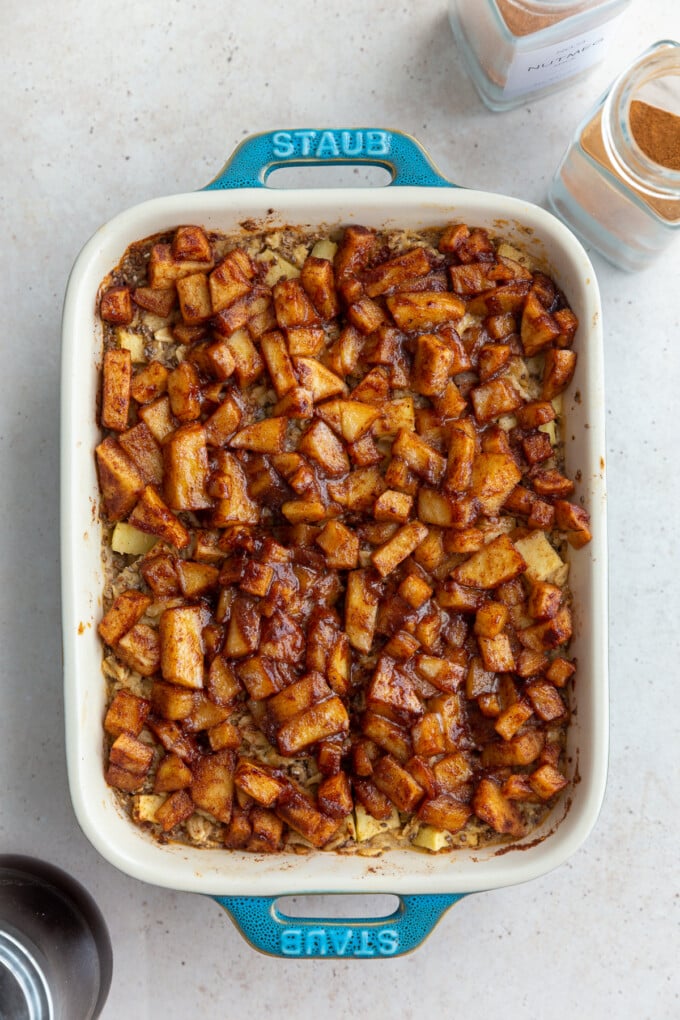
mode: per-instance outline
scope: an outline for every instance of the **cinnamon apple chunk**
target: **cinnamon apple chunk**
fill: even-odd
[[[274,413],[292,419],[304,419],[311,418],[314,413],[314,396],[312,391],[300,386],[294,385],[278,402],[274,408]]]
[[[190,713],[183,721],[184,730],[188,733],[199,733],[205,731],[210,731],[227,721],[231,713],[231,708],[215,705],[203,692],[195,692],[193,696],[193,703]]]
[[[266,807],[272,807],[285,787],[285,781],[277,777],[271,769],[242,757],[237,764],[234,779],[236,786],[258,803]]]
[[[261,337],[260,344],[264,359],[278,397],[282,397],[289,391],[298,385],[293,366],[283,334],[279,331],[271,331],[266,333]]]
[[[120,690],[115,696],[108,708],[104,722],[104,728],[106,732],[116,737],[126,732],[137,738],[144,725],[147,716],[150,710],[150,702],[146,699],[133,694],[126,690]]]
[[[316,703],[330,697],[333,693],[322,675],[315,671],[311,671],[293,683],[285,687],[279,693],[268,699],[266,707],[267,714],[273,726],[278,729],[293,718],[306,711]]]
[[[386,795],[380,791],[370,779],[359,779],[355,778],[353,784],[355,799],[355,811],[358,824],[361,817],[362,810],[371,817],[379,821],[388,821],[394,814],[399,819],[394,806]],[[357,823],[357,838],[362,842],[362,836]],[[371,835],[380,829],[369,828]]]
[[[105,779],[108,785],[129,794],[135,793],[144,787],[146,780],[146,774],[140,774],[131,772],[126,769],[111,763],[109,763],[105,773]]]
[[[534,651],[542,651],[556,648],[566,643],[571,638],[573,628],[571,611],[568,606],[562,606],[552,618],[519,630],[517,636],[524,647]]]
[[[484,665],[487,670],[495,672],[509,672],[514,671],[516,663],[508,633],[500,633],[492,637],[478,636],[477,640]]]
[[[317,408],[318,415],[348,443],[355,443],[365,434],[369,431],[380,415],[380,409],[358,400],[348,399],[344,400],[327,400]]]
[[[210,814],[219,821],[226,824],[230,822],[233,803],[235,758],[232,751],[221,751],[213,754],[199,757],[192,767],[192,783],[190,788],[191,798],[195,805]]]
[[[142,676],[148,677],[156,673],[160,665],[160,655],[159,638],[156,629],[144,623],[137,623],[120,638],[116,645],[116,652],[119,658],[131,668]]]
[[[110,764],[139,776],[145,776],[151,767],[154,756],[154,749],[138,739],[130,733],[124,732],[117,736],[111,747],[109,757]]]
[[[164,503],[154,486],[146,486],[128,519],[128,523],[143,532],[156,535],[175,547],[179,549],[185,548],[190,542],[190,536],[186,528]]]
[[[478,785],[473,798],[473,809],[478,818],[485,822],[497,832],[516,837],[520,837],[526,833],[526,827],[520,812],[515,803],[507,799],[503,794],[499,786],[492,779],[482,779]]]
[[[352,794],[349,779],[345,772],[340,771],[325,778],[319,786],[317,793],[318,805],[325,814],[334,818],[343,818],[352,812],[353,805]]]
[[[237,667],[238,678],[245,688],[250,698],[254,701],[261,701],[279,692],[281,684],[275,662],[267,657],[258,655],[254,655],[242,661]]]
[[[373,774],[373,781],[378,789],[388,797],[400,811],[413,812],[425,795],[424,789],[407,770],[388,754],[381,758],[374,767]]]
[[[415,659],[416,669],[419,675],[439,690],[445,692],[451,692],[457,690],[465,676],[465,653],[461,652],[460,656],[443,658],[439,656],[424,654],[418,654]]]
[[[234,449],[245,449],[256,452],[272,454],[282,452],[284,445],[287,426],[287,419],[283,417],[269,417],[246,426],[238,432],[230,439],[229,444]]]
[[[159,361],[153,360],[133,374],[130,386],[130,396],[140,404],[147,404],[163,395],[167,388],[168,369]]]
[[[460,831],[468,821],[472,814],[472,810],[469,805],[458,800],[448,794],[442,794],[434,798],[423,801],[418,812],[419,820],[440,829],[453,833]]]
[[[544,733],[537,729],[529,729],[525,732],[517,734],[507,741],[494,742],[486,744],[482,751],[481,760],[482,767],[490,768],[530,764],[537,759],[543,748],[545,741]]]
[[[128,589],[118,595],[111,606],[98,625],[98,631],[103,640],[110,645],[115,645],[142,617],[151,603],[151,598],[146,594],[135,589]]]
[[[252,831],[246,847],[248,851],[264,853],[275,853],[281,849],[282,840],[284,829],[284,823],[273,811],[263,808],[253,808],[249,817]]]
[[[159,763],[157,767],[154,782],[154,794],[172,792],[189,787],[192,781],[192,774],[189,768],[177,755],[167,754]]]
[[[530,774],[528,781],[531,788],[542,800],[547,800],[554,796],[568,785],[568,781],[556,767],[547,763],[542,765]]]
[[[381,305],[368,297],[364,296],[347,307],[347,317],[350,323],[364,335],[368,335],[373,333],[386,323],[387,317]]]
[[[405,525],[398,530],[393,537],[371,554],[371,562],[383,578],[390,573],[405,559],[410,555],[427,536],[428,530],[422,522],[416,521]]]
[[[367,295],[372,298],[382,294],[413,278],[427,275],[432,269],[431,260],[423,247],[416,247],[363,272],[362,277]]]
[[[375,711],[367,711],[362,718],[362,730],[363,734],[384,750],[391,754],[399,761],[405,763],[413,754],[413,745],[409,734],[404,728]]]
[[[234,371],[240,387],[244,389],[251,385],[263,374],[265,366],[263,359],[248,333],[242,326],[236,326],[232,329],[223,324],[226,337],[225,343],[231,353],[235,366]],[[244,321],[248,321],[246,309],[243,317]]]
[[[154,680],[151,692],[151,705],[154,713],[162,718],[176,721],[188,718],[194,706],[194,690],[192,689],[158,680]]]
[[[527,357],[532,357],[545,347],[554,343],[561,333],[560,327],[551,314],[546,311],[536,291],[532,289],[527,295],[523,308],[520,334],[524,352]]]
[[[250,258],[245,250],[236,247],[215,267],[208,278],[209,290],[209,297],[213,315],[232,305],[239,299],[251,292],[256,271]]]
[[[132,371],[132,363],[130,351],[122,348],[105,351],[104,356],[102,378],[102,389],[101,422],[103,427],[120,432],[127,430],[130,406]]]
[[[130,324],[134,317],[134,312],[130,289],[126,286],[112,286],[102,294],[99,306],[99,313],[102,320],[113,324],[126,325]]]
[[[201,510],[212,507],[212,501],[206,491],[208,471],[208,458],[205,428],[201,424],[191,423],[177,429],[167,437],[163,445],[164,481],[164,493],[169,506],[172,510]]]
[[[280,752],[285,755],[295,755],[321,740],[334,735],[347,732],[349,728],[349,717],[341,699],[334,695],[316,704],[285,722],[277,732],[277,742]]]
[[[471,488],[473,473],[473,465],[475,457],[475,441],[474,430],[457,423],[450,434],[445,476],[443,482],[444,490],[451,493],[465,492]]]
[[[392,456],[397,457],[404,461],[413,472],[430,484],[438,484],[443,475],[446,467],[446,460],[415,433],[402,428],[398,433],[392,447]]]
[[[164,833],[169,832],[192,815],[195,810],[194,802],[187,792],[183,789],[172,792],[158,808],[155,813],[154,819],[161,827]]]
[[[566,389],[574,375],[577,359],[576,353],[568,349],[552,349],[546,350],[541,395],[541,400],[552,400]]]
[[[314,805],[310,798],[290,784],[283,792],[277,802],[275,810],[278,817],[315,847],[320,848],[326,845],[339,829],[342,820],[336,818],[332,818],[318,810]]]
[[[353,570],[358,566],[359,552],[359,540],[357,535],[339,521],[329,521],[323,528],[316,538],[316,542],[323,551],[328,568],[342,570]]]
[[[438,396],[443,390],[454,367],[454,353],[448,345],[435,334],[421,334],[416,341],[415,355],[412,373],[412,386],[415,391],[426,396]]]
[[[163,395],[139,408],[138,413],[139,418],[147,425],[157,442],[161,443],[175,428],[178,424],[172,413],[168,395]]]
[[[208,321],[213,314],[208,279],[205,273],[201,272],[186,276],[178,280],[176,286],[182,318],[185,324],[191,326],[200,325]]]
[[[504,740],[510,740],[531,716],[533,712],[531,705],[524,701],[520,700],[504,709],[495,721],[494,728]]]
[[[433,589],[422,577],[417,574],[408,574],[400,584],[398,590],[400,596],[414,609],[418,609],[427,602],[433,593]]]
[[[522,477],[522,472],[512,456],[502,453],[483,452],[474,457],[469,495],[476,500],[482,513],[491,516],[497,513]]]
[[[203,611],[198,605],[166,609],[160,617],[159,626],[161,669],[164,679],[171,683],[194,689],[201,689],[204,684],[204,659],[202,639]]]
[[[318,315],[301,282],[297,279],[283,279],[273,286],[273,295],[276,318],[280,328],[314,325],[318,322]]]
[[[420,331],[431,330],[450,322],[459,320],[465,313],[466,307],[464,301],[452,294],[429,291],[421,292],[399,293],[386,298],[387,306],[397,326],[404,331]]]
[[[566,710],[565,704],[558,690],[549,680],[537,679],[527,685],[526,694],[537,716],[543,721],[550,722],[564,717]]]
[[[255,601],[247,596],[238,596],[232,604],[228,630],[224,650],[227,657],[234,658],[242,658],[256,651],[260,643],[261,615],[257,609]]]
[[[310,255],[303,264],[300,276],[300,281],[320,317],[325,320],[332,320],[339,313],[339,304],[332,262],[324,258],[318,258]]]
[[[112,521],[124,519],[134,506],[145,485],[145,479],[133,461],[124,451],[113,437],[107,437],[95,448],[100,489],[107,517]]]
[[[298,445],[298,451],[313,460],[323,473],[331,477],[341,477],[349,472],[350,467],[349,459],[342,443],[339,439],[323,420],[315,419],[301,436]]]
[[[235,455],[225,450],[220,450],[215,459],[215,469],[211,477],[212,487],[216,497],[216,503],[212,518],[213,527],[225,528],[233,524],[258,524],[260,517],[259,507],[249,494],[247,479],[241,464]]]
[[[162,484],[163,478],[163,466],[162,455],[160,447],[147,425],[143,422],[140,422],[132,428],[120,434],[118,438],[119,445],[135,464],[146,482],[158,486]]]
[[[530,286],[528,281],[519,280],[511,282],[501,286],[486,290],[472,298],[467,305],[467,309],[470,314],[484,316],[518,312],[523,308]]]
[[[379,658],[366,690],[366,704],[368,709],[401,724],[411,724],[423,714],[423,704],[419,697],[413,680],[403,672],[397,669],[395,662],[385,655]]]
[[[513,412],[523,405],[523,398],[509,379],[502,378],[493,379],[474,388],[470,393],[475,415],[479,423],[485,424]]]
[[[148,263],[147,278],[148,285],[155,289],[162,289],[175,288],[177,281],[192,274],[205,272],[212,268],[212,255],[208,260],[203,257],[196,259],[175,256],[172,245],[167,243],[159,243],[152,246]]]
[[[592,536],[590,528],[590,516],[584,508],[561,499],[555,501],[556,522],[558,527],[566,532],[567,540],[572,547],[578,549],[591,541]]]
[[[366,570],[355,570],[348,575],[345,602],[345,628],[349,641],[353,648],[365,653],[370,651],[375,630],[378,608],[378,595],[374,585],[370,581]]]
[[[449,793],[455,796],[461,795],[463,785],[469,782],[473,776],[473,768],[469,759],[462,753],[457,751],[448,754],[433,764],[433,774],[437,791],[445,794]]]
[[[512,541],[507,535],[500,535],[474,553],[462,564],[454,569],[452,576],[459,584],[475,588],[492,589],[520,575],[526,568],[526,562],[517,550]]]
[[[311,392],[315,403],[346,392],[347,388],[345,382],[335,373],[315,359],[307,357],[295,357],[294,362],[295,371],[300,386]]]

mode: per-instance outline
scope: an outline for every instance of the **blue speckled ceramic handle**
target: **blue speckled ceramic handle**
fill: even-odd
[[[445,912],[461,898],[463,894],[407,895],[399,897],[399,906],[393,914],[380,918],[327,919],[288,916],[276,908],[277,897],[213,897],[225,910],[250,944],[259,951],[272,956],[291,958],[358,958],[371,959],[392,958],[409,953],[418,947],[429,934]]]
[[[457,187],[441,175],[422,146],[412,137],[402,132],[371,128],[354,129],[303,129],[267,132],[250,136],[239,145],[218,175],[202,190],[215,190],[245,188],[266,188],[268,175],[273,171],[287,167],[329,165],[368,165],[384,167],[392,176],[391,186]]]

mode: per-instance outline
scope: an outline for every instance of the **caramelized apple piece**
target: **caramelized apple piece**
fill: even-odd
[[[130,351],[122,348],[106,351],[104,355],[102,391],[101,421],[102,427],[121,432],[127,430],[130,404],[132,371],[132,363]]]

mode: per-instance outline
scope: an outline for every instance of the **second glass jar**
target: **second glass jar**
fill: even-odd
[[[680,44],[673,41],[662,41],[653,45],[621,75],[579,126],[554,178],[549,195],[553,210],[617,267],[632,271],[646,267],[663,251],[680,230]]]

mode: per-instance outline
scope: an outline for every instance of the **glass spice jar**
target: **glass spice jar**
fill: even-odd
[[[483,101],[491,110],[502,111],[520,105],[528,99],[545,95],[569,84],[592,68],[604,55],[607,42],[613,32],[615,20],[631,0],[450,0],[449,11],[451,26],[468,72]]]
[[[619,77],[581,124],[552,181],[549,198],[552,209],[588,242],[619,268],[632,271],[644,268],[662,252],[680,229],[680,42],[662,41],[653,45]]]

